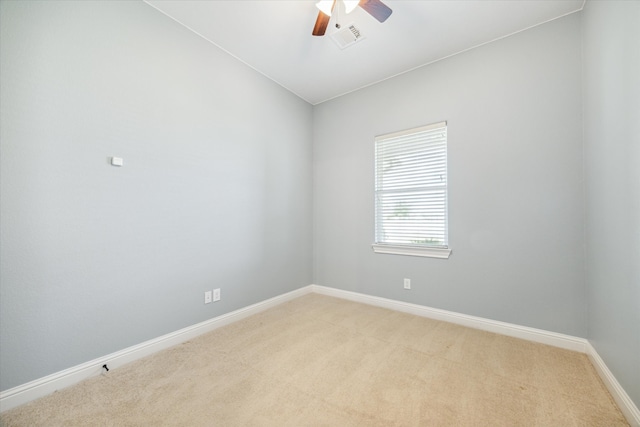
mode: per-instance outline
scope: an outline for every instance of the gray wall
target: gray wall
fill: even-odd
[[[314,107],[314,283],[578,336],[586,337],[584,277],[581,91],[581,51],[580,14],[572,15],[450,58]],[[380,254],[372,252],[374,221],[373,139],[377,135],[441,121],[448,120],[449,168],[449,216],[451,257],[447,260]],[[412,279],[412,290],[403,290],[403,277]]]
[[[2,2],[1,7],[1,164],[0,389],[6,389],[311,283],[311,133],[312,107],[142,2]],[[208,306],[203,304],[203,292],[218,287],[222,288],[222,301]],[[108,156],[124,156],[125,166],[119,169],[108,164]]]
[[[586,189],[587,290],[588,298],[588,338],[614,375],[636,404],[640,405],[640,1],[588,1],[583,12],[584,66],[583,76]]]

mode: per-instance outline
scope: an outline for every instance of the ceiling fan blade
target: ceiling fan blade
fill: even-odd
[[[336,4],[337,0],[333,0],[329,14],[326,14],[321,11],[319,11],[317,19],[313,30],[312,35],[317,36],[322,36],[325,34],[328,24],[330,20],[330,16],[334,9]]]
[[[325,33],[331,16],[325,15],[322,11],[318,11],[318,16],[313,29],[312,36],[323,36]]]
[[[381,23],[385,21],[392,14],[392,10],[384,4],[379,0],[360,0],[359,5],[362,8]]]

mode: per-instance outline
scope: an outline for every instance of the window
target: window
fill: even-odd
[[[447,219],[447,123],[443,122],[436,124],[375,137],[375,241],[373,248],[375,252],[444,258],[449,258]]]

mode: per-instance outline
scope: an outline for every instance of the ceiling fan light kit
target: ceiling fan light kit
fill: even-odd
[[[351,12],[358,6],[359,6],[381,23],[385,21],[392,13],[391,9],[379,0],[341,0],[347,14]],[[338,0],[321,0],[315,5],[319,10],[318,15],[312,33],[315,36],[323,36],[325,33],[332,14]],[[341,28],[337,24],[336,28]]]
[[[316,2],[316,7],[323,13],[328,16],[331,16],[333,10],[334,4],[334,0],[320,0],[317,4]]]
[[[334,6],[335,0],[320,0],[315,6],[326,15],[331,16]],[[344,5],[346,14],[351,13],[358,5],[360,1],[358,0],[342,0]]]
[[[358,6],[359,2],[359,0],[343,0],[343,2],[345,6],[345,12],[348,14],[352,12]]]

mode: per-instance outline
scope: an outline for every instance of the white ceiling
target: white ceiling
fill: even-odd
[[[311,34],[318,12],[312,0],[145,0],[148,4],[172,18],[312,104],[316,104],[446,57],[582,9],[584,0],[382,0],[394,12],[385,23],[380,23],[360,8],[340,19],[342,26],[354,23],[366,38],[342,51],[329,36],[337,30],[335,12],[324,37],[315,37]]]

